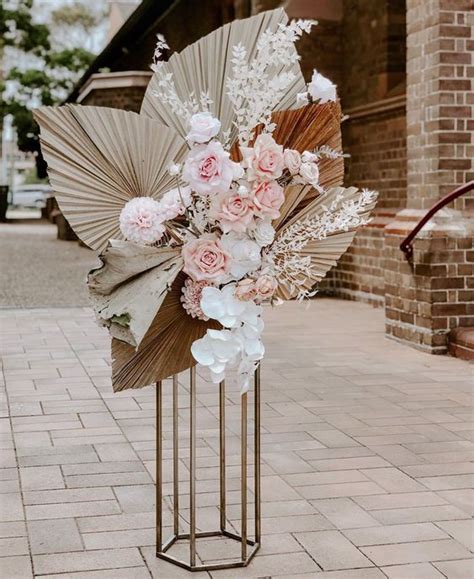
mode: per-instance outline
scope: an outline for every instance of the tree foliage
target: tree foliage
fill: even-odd
[[[61,6],[51,13],[51,23],[47,25],[35,22],[33,18],[33,0],[16,0],[4,3],[0,0],[0,55],[5,57],[14,64],[7,67],[5,77],[0,79],[0,91],[4,97],[0,101],[0,119],[10,113],[13,117],[13,122],[18,134],[18,146],[20,150],[35,152],[37,159],[38,173],[40,177],[44,176],[45,167],[40,152],[38,134],[39,130],[33,118],[32,109],[42,105],[53,105],[63,101],[94,58],[94,54],[85,48],[92,31],[99,23],[102,16],[91,12],[88,8],[78,2]]]

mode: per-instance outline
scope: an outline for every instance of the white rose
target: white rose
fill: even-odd
[[[337,99],[337,95],[336,86],[326,77],[314,70],[311,81],[308,85],[308,91],[314,101],[318,101],[320,103],[326,103],[331,101],[335,102]]]
[[[193,114],[190,120],[190,130],[187,136],[187,140],[193,143],[207,143],[220,132],[221,125],[220,121],[207,112]]]
[[[231,255],[230,266],[230,274],[233,279],[239,280],[249,273],[259,268],[261,264],[261,247],[244,233],[239,233],[231,231],[222,236],[221,241],[222,246],[227,253]]]
[[[318,183],[319,179],[319,170],[317,164],[308,162],[309,163],[302,163],[300,170],[300,175],[304,183],[308,183],[314,186]]]
[[[304,151],[301,156],[301,161],[304,163],[309,163],[316,162],[318,158],[317,155],[309,151]]]
[[[255,240],[260,247],[265,247],[273,243],[275,236],[275,230],[270,221],[259,219],[256,226],[252,232]]]
[[[299,152],[295,150],[289,149],[284,149],[284,162],[291,175],[295,175],[298,174],[301,163],[301,157]]]

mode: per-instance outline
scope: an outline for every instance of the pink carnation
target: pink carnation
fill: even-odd
[[[256,212],[261,218],[268,217],[272,219],[277,219],[280,215],[280,209],[283,204],[285,199],[284,190],[276,181],[270,181],[268,182],[257,182],[253,190],[254,198],[254,203],[256,208]]]
[[[139,244],[150,245],[160,240],[164,233],[165,229],[162,216],[160,214],[160,204],[154,199],[150,197],[136,197],[127,202],[121,212],[119,219],[121,231],[126,240]]]
[[[205,321],[210,319],[203,313],[200,305],[203,288],[209,286],[208,282],[202,281],[196,282],[189,278],[187,278],[182,289],[181,303],[188,314],[195,318]]]
[[[188,242],[183,246],[182,253],[184,261],[183,271],[189,275],[195,281],[218,280],[228,272],[230,264],[230,256],[223,248],[220,241],[215,234],[206,234],[199,238]]]
[[[248,227],[253,220],[254,214],[254,206],[252,200],[249,196],[243,196],[236,193],[231,194],[223,193],[213,199],[211,206],[210,216],[218,221],[224,233],[230,231],[245,232]]]

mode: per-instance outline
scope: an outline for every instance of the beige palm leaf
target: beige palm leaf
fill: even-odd
[[[220,119],[223,133],[231,129],[235,137],[236,129],[233,125],[235,114],[226,92],[226,78],[232,74],[232,48],[240,43],[246,48],[249,59],[255,56],[259,37],[268,29],[275,32],[280,24],[287,24],[288,18],[283,8],[264,12],[246,19],[236,20],[212,32],[178,53],[174,53],[167,62],[159,64],[167,75],[172,73],[178,97],[184,102],[188,100],[193,93],[197,100],[202,92],[207,92],[212,102],[209,109],[212,114]],[[186,120],[174,112],[170,104],[155,96],[158,89],[158,76],[156,72],[150,81],[142,104],[141,113],[173,128],[184,138],[188,132]],[[305,82],[299,65],[297,61],[290,66],[275,67],[268,75],[290,72],[294,73],[294,79],[283,98],[274,110],[284,110],[296,107],[296,95],[305,91]]]
[[[169,175],[167,169],[172,161],[180,162],[188,149],[183,139],[178,136],[175,131],[152,120],[134,113],[102,107],[88,107],[68,105],[59,108],[45,107],[35,111],[35,117],[41,128],[41,143],[43,154],[48,164],[48,171],[52,187],[61,210],[78,236],[92,249],[104,250],[109,239],[122,237],[119,227],[119,215],[125,204],[133,197],[146,196],[157,198],[174,186],[177,180]]]

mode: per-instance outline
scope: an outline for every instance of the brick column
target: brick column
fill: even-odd
[[[472,88],[474,40],[472,34],[472,0],[407,0],[407,206],[385,230],[385,261],[386,327],[388,335],[434,353],[446,353],[448,331],[457,326],[474,326],[474,283],[473,223],[474,195],[467,196],[441,211],[420,233],[414,244],[413,259],[408,263],[398,246],[403,238],[434,203],[443,195],[473,178],[473,97]]]

